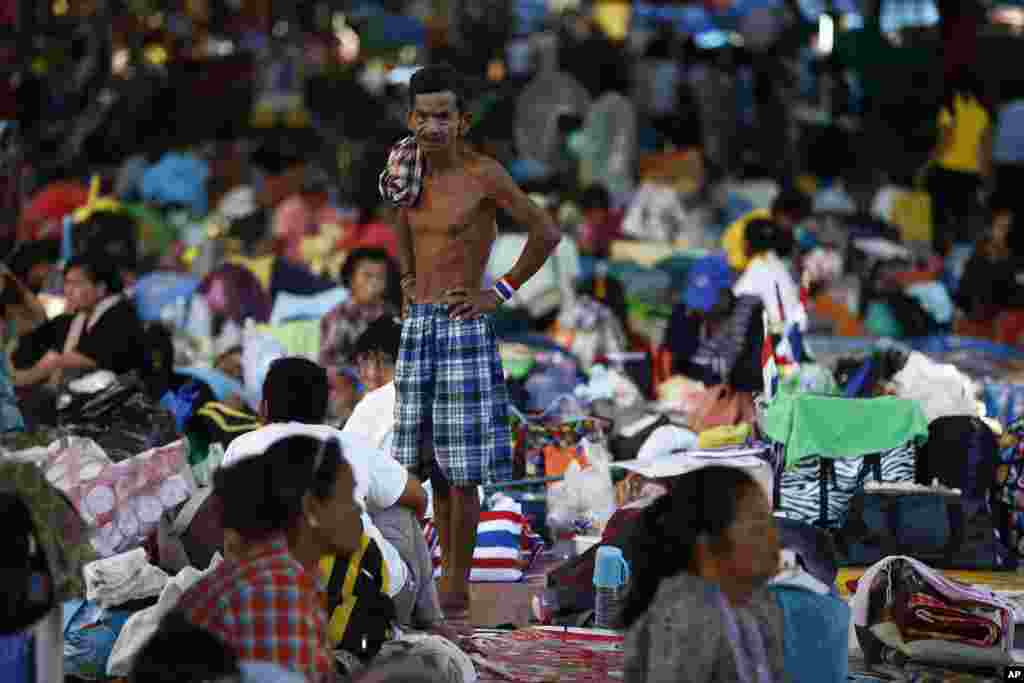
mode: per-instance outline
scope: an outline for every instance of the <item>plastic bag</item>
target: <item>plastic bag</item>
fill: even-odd
[[[213,325],[213,316],[208,303],[204,297],[199,296],[197,297],[191,297],[186,321],[184,327],[184,331],[192,337],[201,338],[207,338],[212,337]]]
[[[548,492],[548,526],[555,532],[575,531],[580,534],[599,534],[616,509],[615,491],[610,474],[611,457],[604,445],[587,439],[582,442],[587,465],[581,467],[579,460],[573,460],[566,471],[563,480],[550,486]]]
[[[218,552],[204,572],[192,567],[187,567],[171,578],[165,586],[156,605],[142,610],[132,615],[123,626],[108,658],[106,672],[109,676],[122,677],[127,676],[131,670],[134,658],[155,632],[164,616],[173,610],[183,595],[193,586],[219,566],[223,560]]]
[[[918,401],[929,423],[940,417],[962,415],[979,416],[978,400],[979,388],[973,381],[952,365],[938,364],[919,352],[912,352],[904,368],[893,377],[892,384],[898,397]]]
[[[66,675],[85,680],[107,680],[106,671],[111,652],[124,626],[132,615],[132,611],[120,609],[103,609],[91,601],[74,600],[63,604],[64,654],[64,670]]]
[[[262,393],[263,383],[273,361],[286,356],[287,352],[282,345],[269,335],[259,333],[247,328],[243,336],[243,347],[242,362],[247,401],[251,409],[258,411],[262,401]]]
[[[628,407],[636,404],[643,400],[641,392],[627,376],[615,370],[610,370],[602,365],[592,367],[588,384],[577,387],[575,391],[576,397],[582,401],[590,403],[601,400],[611,400],[619,407]]]
[[[135,288],[135,303],[137,312],[142,322],[165,319],[165,309],[174,309],[179,302],[187,303],[199,287],[200,280],[192,276],[169,272],[155,272],[139,278]],[[171,317],[179,328],[184,322],[184,316],[175,314]]]

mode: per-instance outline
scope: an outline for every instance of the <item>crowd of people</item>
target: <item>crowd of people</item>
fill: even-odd
[[[264,163],[257,192],[239,144],[221,145],[202,154],[176,147],[154,160],[132,160],[119,170],[117,197],[100,196],[110,177],[88,189],[74,178],[57,178],[24,209],[18,225],[19,243],[6,262],[0,294],[4,361],[0,367],[0,431],[33,433],[60,425],[69,385],[102,372],[141,377],[150,401],[188,419],[175,412],[189,390],[212,392],[246,428],[232,435],[212,479],[213,537],[192,540],[207,558],[223,554],[182,597],[134,659],[131,681],[441,680],[450,673],[387,658],[388,645],[410,630],[460,644],[471,616],[470,574],[481,508],[479,486],[513,479],[512,398],[499,348],[499,327],[549,260],[577,278],[556,319],[532,316],[532,331],[551,336],[605,325],[613,331],[595,347],[570,349],[592,359],[631,349],[668,360],[668,374],[729,389],[736,423],[754,422],[756,397],[766,391],[763,348],[766,337],[799,362],[799,334],[814,331],[853,337],[956,331],[1016,345],[1024,331],[1018,215],[1017,100],[996,116],[968,72],[957,73],[936,122],[940,134],[922,178],[931,198],[930,233],[868,273],[862,304],[850,304],[842,259],[855,223],[869,236],[895,244],[921,221],[896,214],[918,194],[908,187],[880,187],[870,209],[849,195],[841,177],[764,179],[756,170],[710,187],[699,164],[640,176],[636,195],[616,197],[601,183],[527,193],[478,141],[470,142],[470,95],[460,75],[445,65],[417,70],[408,86],[408,137],[396,142],[379,172],[378,200],[343,208],[322,170],[297,158]],[[784,614],[764,588],[782,569],[772,502],[754,479],[737,469],[712,467],[657,482],[625,544],[633,576],[623,616],[627,681],[785,681]],[[624,284],[606,274],[619,244],[706,247],[671,293],[666,331],[653,331],[627,309]],[[280,354],[253,374],[248,321],[264,322],[310,322],[314,342],[301,354]],[[154,273],[193,278],[203,303],[176,314],[177,298],[152,317],[138,303]],[[488,272],[499,223],[511,222],[527,237],[508,272]],[[655,127],[681,146],[702,142],[670,114],[674,105],[662,107]],[[219,393],[175,372],[183,360],[214,369],[227,389]],[[440,580],[420,523],[429,511],[440,535]],[[277,316],[282,294],[320,308],[315,316]],[[203,353],[181,341],[187,330],[201,330]],[[697,189],[682,193],[673,182],[690,179]],[[655,157],[702,156],[672,149]]]

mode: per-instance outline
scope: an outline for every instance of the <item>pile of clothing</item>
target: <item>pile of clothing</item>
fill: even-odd
[[[869,664],[899,664],[907,660],[921,661],[943,666],[980,668],[997,667],[1010,663],[1010,651],[1013,645],[1015,621],[1011,604],[993,593],[950,581],[926,565],[908,557],[888,557],[870,568],[860,580],[852,602],[857,643]]]

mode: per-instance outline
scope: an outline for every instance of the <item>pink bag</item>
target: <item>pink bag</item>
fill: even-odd
[[[138,547],[158,527],[162,514],[186,501],[192,494],[195,488],[190,476],[184,441],[178,442],[147,451],[126,460],[108,465],[91,478],[81,478],[65,491],[85,519],[94,528],[93,545],[99,554],[105,557]]]
[[[731,386],[722,384],[710,387],[706,390],[699,406],[692,416],[690,422],[691,430],[698,433],[714,428],[724,426],[732,426],[743,423],[755,424],[756,416],[753,395],[747,392],[737,392]]]

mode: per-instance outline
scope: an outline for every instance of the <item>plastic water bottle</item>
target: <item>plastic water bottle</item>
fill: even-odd
[[[623,601],[629,580],[629,567],[620,548],[608,545],[599,547],[596,558],[593,582],[596,594],[595,607],[595,620],[597,628],[614,629],[619,627]]]

